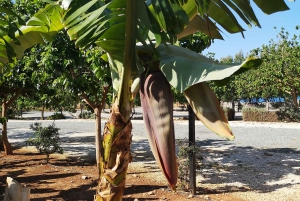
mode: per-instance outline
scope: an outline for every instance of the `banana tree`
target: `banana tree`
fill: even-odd
[[[260,65],[261,59],[249,58],[240,65],[217,64],[206,58],[196,53],[175,45],[178,39],[189,35],[197,31],[201,31],[213,38],[223,38],[217,25],[232,33],[243,32],[244,30],[238,22],[232,11],[249,26],[253,25],[260,26],[249,2],[240,0],[229,1],[225,0],[147,0],[113,0],[108,3],[96,0],[85,1],[79,0],[68,1],[63,0],[57,3],[67,10],[58,12],[63,17],[56,22],[58,26],[66,29],[71,39],[75,40],[78,47],[86,47],[95,44],[101,47],[107,53],[101,57],[109,62],[114,91],[114,103],[111,109],[111,115],[106,124],[100,145],[101,157],[99,168],[99,180],[95,200],[122,200],[128,165],[131,160],[130,150],[131,140],[131,112],[133,101],[137,93],[140,92],[144,114],[144,118],[152,151],[171,188],[175,191],[177,179],[177,168],[175,152],[175,138],[172,114],[172,97],[170,91],[170,84],[184,94],[200,120],[209,128],[216,133],[229,139],[234,138],[227,121],[221,111],[216,97],[205,81],[214,80],[219,84],[224,84],[229,76],[235,75]],[[262,0],[253,0],[267,14],[288,9],[283,0],[270,1]],[[50,15],[43,18],[36,17],[28,27],[20,30],[25,31],[29,29],[28,34],[42,32],[46,34],[47,30],[40,28],[42,24],[52,25]],[[57,5],[52,7],[58,9]]]

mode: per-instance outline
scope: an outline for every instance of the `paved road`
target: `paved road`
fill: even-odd
[[[269,148],[270,149],[287,148],[296,150],[300,150],[300,123],[249,123],[238,121],[231,121],[230,125],[236,137],[235,141],[230,141],[224,140],[207,129],[200,121],[196,121],[196,140],[199,141],[199,146],[224,148],[235,147],[251,147],[257,149]],[[56,127],[60,128],[62,146],[67,153],[75,155],[93,155],[94,151],[94,121],[90,120],[72,119],[72,115],[65,113],[68,119],[55,121]],[[8,120],[8,135],[10,143],[16,143],[21,144],[28,138],[33,136],[31,130],[29,129],[29,125],[35,122],[42,122],[43,127],[53,123],[52,120]],[[149,147],[144,124],[142,120],[132,120],[133,124],[133,141],[132,150],[147,150]],[[188,121],[175,121],[175,131],[176,139],[188,139]],[[29,116],[35,116],[39,119],[39,113],[30,112],[32,113],[23,114]],[[175,112],[174,117],[178,114],[182,116],[187,115],[187,112]],[[103,113],[104,118],[108,117],[108,113]],[[102,129],[106,120],[102,119]],[[141,115],[138,111],[136,116]],[[52,113],[46,113],[46,116]]]

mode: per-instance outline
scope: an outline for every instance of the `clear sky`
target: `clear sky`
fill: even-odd
[[[229,55],[233,56],[241,50],[246,54],[250,52],[250,50],[260,47],[264,44],[268,44],[271,39],[277,40],[276,37],[277,33],[281,30],[282,27],[292,35],[295,34],[300,36],[300,30],[296,30],[295,27],[300,24],[300,0],[296,0],[295,2],[285,1],[288,6],[290,10],[282,12],[278,12],[270,15],[265,14],[251,1],[254,10],[262,28],[255,27],[249,28],[245,23],[241,22],[242,27],[246,30],[244,33],[245,38],[242,37],[241,33],[234,34],[230,34],[223,31],[223,36],[224,40],[215,40],[213,44],[207,49],[202,53],[205,55],[209,52],[215,53],[215,58],[220,59],[221,57],[225,57]],[[273,29],[277,26],[277,30]]]

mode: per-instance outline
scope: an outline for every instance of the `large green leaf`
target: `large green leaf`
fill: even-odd
[[[251,27],[252,25],[260,27],[259,22],[251,6],[250,1],[240,0],[213,0],[209,1],[197,0],[189,0],[182,6],[187,14],[191,22],[194,20],[192,28],[191,29],[191,25],[186,26],[178,36],[179,37],[187,36],[187,34],[199,31],[203,32],[207,34],[213,38],[221,38],[216,36],[214,32],[219,32],[219,28],[210,25],[209,21],[212,21],[226,30],[227,32],[232,33],[243,32],[244,30],[238,19],[240,19],[249,26]],[[254,0],[258,7],[264,12],[268,14],[288,10],[288,8],[284,1],[285,0],[274,0],[276,1],[268,0]],[[194,18],[199,13],[208,23],[204,26],[200,26],[199,21],[196,25]],[[196,19],[199,20],[200,18]]]
[[[262,59],[253,58],[249,58],[241,64],[237,65],[229,65],[217,63],[201,55],[187,49],[181,47],[170,45],[161,45],[156,49],[161,53],[160,67],[162,71],[171,85],[181,92],[185,90],[190,86],[202,82],[212,80],[222,80],[241,70],[243,70],[258,67],[262,63]]]
[[[18,43],[15,43],[15,40],[11,37],[9,35],[3,36],[3,40],[7,40],[5,55],[1,54],[0,57],[0,62],[5,63],[12,62],[8,60],[10,56],[13,55],[13,57],[21,58],[23,55],[25,50],[39,43],[43,43],[45,39],[48,40],[52,40],[57,33],[64,28],[62,21],[63,10],[57,5],[48,5],[43,9],[42,9],[37,13],[28,21],[26,25],[20,27],[20,33],[19,31],[15,33],[15,37],[18,41]],[[1,44],[1,39],[0,42]]]
[[[221,36],[220,31],[217,27],[214,22],[211,21],[209,17],[204,18],[199,15],[196,15],[190,22],[186,28],[180,33],[177,35],[178,39],[191,35],[196,32],[200,30],[211,38],[214,39],[223,39],[222,34]]]
[[[274,12],[289,10],[288,6],[287,6],[283,0],[253,0],[256,4],[264,13],[269,14],[276,13]],[[293,1],[295,0],[291,0],[289,1]]]

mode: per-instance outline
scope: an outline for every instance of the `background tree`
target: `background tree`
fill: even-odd
[[[2,117],[8,118],[7,114],[9,106],[11,106],[16,99],[23,93],[25,92],[25,89],[32,89],[32,85],[29,78],[31,77],[32,71],[27,71],[27,70],[22,67],[24,67],[22,63],[23,62],[18,62],[13,68],[10,76],[6,77],[5,81],[1,83],[0,88],[1,93],[0,98],[0,102],[2,106],[1,111],[2,109]],[[7,137],[7,124],[5,121],[2,125],[2,138],[5,151],[7,155],[13,154],[13,151]]]
[[[300,93],[300,63],[299,59],[300,55],[300,46],[299,44],[300,36],[294,35],[290,38],[288,31],[287,33],[283,27],[277,35],[278,41],[276,42],[275,40],[271,40],[268,45],[263,45],[257,52],[264,61],[263,65],[259,69],[261,85],[263,87],[262,96],[267,98],[271,94],[274,96],[283,95],[287,99],[291,99],[294,107],[296,110],[299,106],[297,100]]]
[[[24,68],[25,64],[21,61],[17,62],[16,63],[14,58],[16,55],[11,48],[13,48],[8,44],[8,40],[5,37],[5,33],[9,35],[13,39],[17,45],[20,45],[20,41],[17,40],[11,32],[14,32],[18,30],[18,24],[22,22],[19,16],[23,16],[25,20],[32,16],[36,11],[45,3],[41,3],[41,1],[37,1],[36,4],[32,4],[26,1],[17,1],[13,4],[12,1],[4,0],[0,2],[0,6],[6,7],[2,10],[7,11],[3,15],[1,14],[3,28],[1,33],[0,44],[0,49],[6,48],[7,52],[11,52],[11,54],[6,54],[9,56],[0,58],[0,79],[1,97],[0,101],[2,105],[2,117],[7,118],[7,110],[20,95],[26,91],[26,93],[31,93],[33,88],[30,78],[33,72],[32,68]],[[5,153],[8,154],[13,154],[12,148],[7,138],[7,124],[5,121],[2,125],[2,140],[4,145]],[[9,65],[5,65],[6,60],[12,63]],[[29,54],[28,50],[25,54]],[[16,64],[11,64],[14,62]]]
[[[237,87],[236,82],[239,82],[240,78],[237,76],[233,76],[229,78],[228,77],[226,85],[221,86],[217,83],[219,82],[209,82],[210,87],[211,87],[217,96],[220,101],[229,102],[231,102],[231,105],[232,109],[235,109],[235,101],[238,101],[239,97],[237,93]],[[235,64],[241,63],[245,60],[245,56],[244,56],[242,51],[241,51],[234,56],[234,57],[229,55],[226,57],[222,58],[221,57],[219,63],[229,64],[233,65],[231,64],[237,63]]]
[[[75,47],[74,41],[71,41],[64,31],[57,35],[54,41],[47,46],[41,55],[41,59],[39,66],[48,70],[48,74],[55,76],[53,83],[53,88],[60,89],[60,93],[56,93],[55,96],[61,96],[57,100],[73,103],[69,106],[74,106],[74,101],[67,100],[65,97],[71,97],[71,100],[77,100],[77,104],[81,99],[90,106],[95,115],[96,151],[97,165],[99,162],[99,158],[100,152],[98,148],[99,147],[101,132],[101,111],[105,106],[106,96],[111,88],[109,83],[111,83],[110,72],[107,63],[101,57],[103,51],[95,46],[85,50],[81,50]],[[71,96],[65,96],[65,93],[69,94]],[[51,101],[55,99],[51,96]],[[59,103],[59,105],[67,105],[63,104]]]
[[[278,40],[276,42],[274,39],[270,40],[268,45],[264,45],[251,51],[250,55],[260,56],[264,62],[256,71],[248,71],[240,75],[235,79],[236,91],[240,98],[250,101],[254,98],[262,98],[266,100],[266,107],[268,108],[270,98],[284,97],[291,100],[294,108],[298,108],[297,98],[299,95],[299,88],[300,84],[299,79],[299,64],[298,60],[299,54],[299,36],[295,35],[290,37],[288,32],[285,32],[283,27],[277,36]]]

